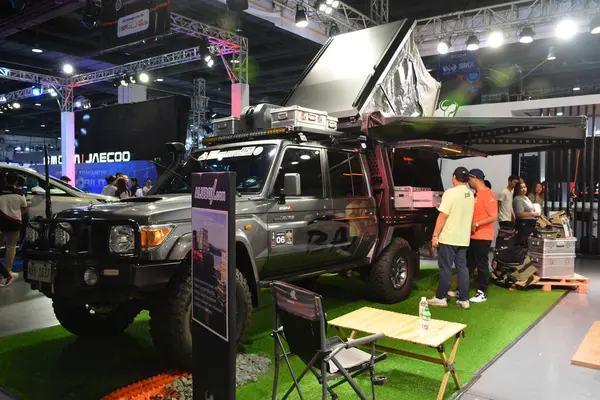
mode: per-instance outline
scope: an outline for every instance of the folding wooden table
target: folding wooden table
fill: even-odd
[[[418,316],[408,315],[368,307],[364,307],[328,322],[339,330],[341,336],[344,340],[355,338],[358,331],[366,334],[383,333],[390,339],[411,343],[437,349],[440,359],[424,355],[378,345],[376,346],[379,350],[442,365],[445,371],[438,394],[437,400],[443,400],[449,378],[451,374],[457,388],[461,389],[460,383],[456,373],[454,362],[461,337],[464,337],[465,324],[456,323],[439,320],[430,320],[429,330],[422,330]],[[453,337],[455,338],[449,357],[445,353],[445,343]],[[351,335],[346,336],[344,329],[349,330]]]

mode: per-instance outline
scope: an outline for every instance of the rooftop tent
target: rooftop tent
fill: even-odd
[[[466,152],[461,155],[457,146],[465,146],[471,153],[480,152],[489,155],[507,154],[528,151],[540,151],[556,148],[584,148],[586,133],[586,117],[515,117],[481,118],[415,117],[392,116],[387,118],[378,112],[363,117],[363,132],[375,140],[392,145],[396,144],[400,147],[406,147],[406,141],[424,142],[430,145],[435,144],[446,143],[445,147],[456,148],[456,156],[467,156]]]
[[[411,34],[416,22],[407,19],[387,24],[335,36],[326,43],[304,72],[283,103],[284,106],[296,105],[318,110],[327,111],[329,115],[342,119],[377,111],[398,115],[432,115],[437,105],[440,84],[432,78],[425,68]]]

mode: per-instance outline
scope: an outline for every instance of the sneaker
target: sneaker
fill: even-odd
[[[11,276],[8,276],[10,277],[0,280],[0,287],[6,287],[10,285],[13,281],[15,279]]]
[[[458,298],[459,296],[459,291],[457,290],[455,291],[450,291],[448,292],[448,296],[454,298]]]
[[[439,307],[448,307],[447,300],[445,299],[439,299],[435,297],[431,299],[429,299],[427,300],[428,306]]]
[[[10,271],[10,275],[11,275],[13,279],[15,279],[19,278],[19,274],[15,272]]]
[[[457,300],[456,302],[457,306],[465,310],[470,308],[470,304],[468,300],[464,301]]]
[[[475,296],[470,299],[470,302],[479,303],[485,302],[487,300],[487,296],[486,295],[483,291],[479,290],[478,290]]]

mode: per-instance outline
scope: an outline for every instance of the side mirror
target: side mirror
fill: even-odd
[[[301,196],[301,177],[299,173],[286,173],[284,177],[284,194],[287,196]]]
[[[46,193],[46,191],[42,188],[38,186],[31,188],[32,195],[45,195]]]

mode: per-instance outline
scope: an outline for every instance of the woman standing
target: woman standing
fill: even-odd
[[[116,185],[117,189],[114,195],[120,199],[127,199],[131,197],[131,192],[127,186],[126,181],[122,176],[121,178],[117,179]]]
[[[522,180],[521,183],[516,185],[514,191],[513,207],[516,220],[517,239],[516,240],[518,245],[527,245],[528,237],[532,234],[535,227],[537,218],[540,214],[536,211],[532,202],[527,196],[527,185]]]
[[[543,208],[544,202],[544,188],[543,184],[538,182],[535,186],[533,193],[529,193],[529,198],[533,204],[539,204],[541,208]]]

